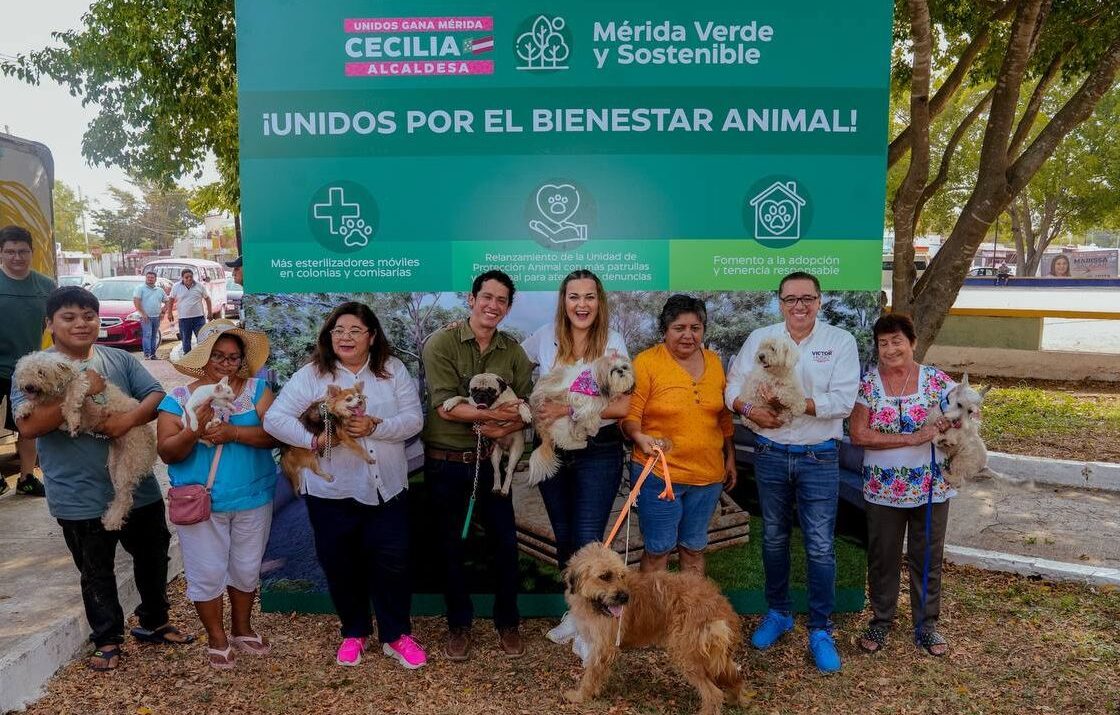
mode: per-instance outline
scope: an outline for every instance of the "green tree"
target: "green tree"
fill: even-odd
[[[58,44],[0,64],[1,72],[36,84],[46,76],[69,88],[84,104],[98,107],[98,113],[83,137],[83,155],[94,164],[119,166],[137,177],[169,187],[184,176],[200,176],[206,160],[213,155],[221,179],[198,190],[194,207],[200,214],[208,210],[228,210],[236,214],[239,207],[235,40],[233,0],[93,0],[82,20],[82,28],[52,34]]]
[[[106,243],[123,254],[138,248],[159,249],[170,248],[176,239],[182,237],[188,228],[198,222],[187,206],[188,192],[178,187],[165,188],[161,185],[137,179],[136,183],[141,192],[139,196],[131,191],[114,186],[107,188],[117,207],[97,209],[92,215],[93,224],[100,230]]]
[[[56,179],[54,184],[53,199],[54,227],[54,239],[66,250],[86,250],[86,242],[82,227],[82,214],[89,211],[89,201],[83,198],[79,199],[77,193],[62,181]]]

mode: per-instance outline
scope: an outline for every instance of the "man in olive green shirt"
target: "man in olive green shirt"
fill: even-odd
[[[431,335],[422,354],[430,402],[423,432],[425,447],[425,479],[439,524],[445,567],[444,588],[449,634],[443,650],[450,660],[465,660],[469,655],[473,610],[465,574],[465,546],[461,534],[476,471],[476,425],[481,435],[491,441],[524,428],[515,403],[485,411],[464,403],[447,412],[441,406],[449,397],[467,396],[469,380],[478,373],[492,372],[506,380],[521,399],[527,400],[531,390],[532,364],[516,340],[496,329],[511,307],[515,291],[512,280],[502,271],[488,271],[475,278],[468,302],[472,314],[464,324]],[[477,467],[479,476],[475,517],[484,524],[497,577],[493,616],[502,649],[510,657],[519,657],[525,652],[520,638],[517,596],[519,583],[516,529],[511,498],[492,492],[494,475],[486,448]]]

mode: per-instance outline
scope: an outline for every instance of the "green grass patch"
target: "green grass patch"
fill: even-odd
[[[1058,434],[1072,435],[1089,431],[1107,430],[1120,434],[1120,400],[1097,400],[1081,399],[1066,393],[1026,387],[992,389],[985,399],[983,410],[982,436],[987,440],[997,440],[1001,438],[1023,439]]]

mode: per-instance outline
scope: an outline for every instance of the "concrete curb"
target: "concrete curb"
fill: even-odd
[[[974,566],[986,570],[1006,572],[1029,576],[1039,576],[1048,580],[1061,581],[1074,581],[1091,584],[1120,586],[1120,569],[1062,562],[1036,557],[1016,555],[961,546],[946,545],[944,551],[945,559],[954,564]]]
[[[1040,483],[1079,488],[1101,489],[1111,491],[1120,491],[1120,464],[1100,462],[1089,462],[1066,460],[990,452],[988,466],[995,471],[1015,478],[1030,479]]]
[[[36,633],[19,643],[14,650],[0,659],[0,713],[23,709],[43,695],[43,688],[58,669],[78,656],[88,645],[89,628],[83,607],[79,605],[63,613],[49,630]],[[119,599],[126,615],[132,612],[140,602],[132,569],[131,559],[117,565]],[[180,575],[183,569],[177,534],[173,529],[169,557],[168,577],[169,582]]]

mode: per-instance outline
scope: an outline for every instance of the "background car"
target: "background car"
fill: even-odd
[[[87,289],[98,283],[100,279],[95,275],[87,273],[79,274],[61,275],[57,277],[57,284],[59,287],[66,286],[79,286]]]
[[[227,283],[226,292],[225,318],[239,318],[242,305],[243,293],[243,287],[239,284],[231,281]]]
[[[98,298],[100,306],[100,328],[97,343],[127,349],[140,349],[142,345],[142,337],[140,317],[133,302],[133,293],[138,286],[144,284],[145,280],[143,276],[119,276],[102,279],[89,290]],[[160,321],[161,340],[176,339],[178,335],[177,326],[169,323],[164,312]],[[165,292],[170,290],[169,281],[156,279]]]

